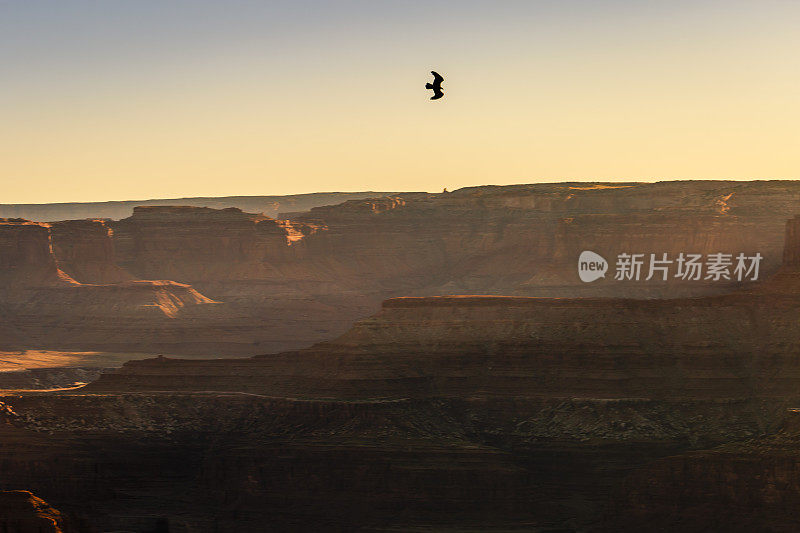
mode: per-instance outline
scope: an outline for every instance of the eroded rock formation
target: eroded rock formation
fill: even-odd
[[[62,285],[74,283],[64,272],[58,269],[51,245],[49,225],[18,219],[0,219],[0,283],[4,290],[0,297],[20,288],[41,286]]]
[[[800,301],[796,266],[790,260],[771,280],[731,294],[662,300],[620,298],[418,297],[389,299],[377,315],[361,321],[339,338],[302,350],[240,359],[192,360],[161,358],[132,362],[73,393],[7,395],[0,460],[18,478],[62,508],[104,527],[153,527],[159,519],[180,530],[261,531],[266,523],[277,529],[496,528],[524,527],[573,531],[637,531],[656,520],[668,531],[711,530],[732,520],[711,521],[706,511],[737,505],[744,525],[768,524],[787,531],[796,523],[784,515],[796,497],[794,460],[781,453],[787,409],[800,402],[796,318]],[[794,247],[799,217],[788,222],[786,247]],[[91,487],[91,506],[75,497],[80,487]],[[144,487],[156,487],[161,499],[148,498]],[[42,473],[62,472],[58,482]]]
[[[188,360],[156,359],[128,362],[119,372],[108,374],[88,386],[86,391],[209,390],[307,398],[390,398],[460,397],[471,395],[523,398],[560,397],[567,391],[572,398],[791,398],[800,388],[800,367],[796,366],[800,345],[800,325],[795,318],[800,308],[800,289],[797,266],[790,260],[774,277],[747,290],[719,296],[646,300],[611,298],[545,298],[484,296],[408,297],[387,300],[377,315],[361,321],[339,338],[300,351],[229,360]],[[796,239],[800,216],[786,222],[786,250],[800,246]]]
[[[247,344],[247,351],[252,350],[252,340],[242,340],[235,332],[236,327],[241,328],[243,321],[237,318],[235,327],[228,327],[234,315],[188,285],[164,280],[150,281],[134,280],[106,284],[80,283],[59,268],[51,238],[51,226],[22,220],[4,220],[0,226],[0,314],[3,318],[0,345],[3,349],[48,348],[67,350],[92,349],[110,351],[133,351],[140,346],[149,345],[144,351],[185,351],[187,339],[194,339],[195,349],[208,352],[215,349],[202,343],[224,345],[229,339],[236,338],[229,348],[235,353],[237,345]],[[98,242],[108,244],[109,235],[103,231],[104,226],[93,223],[79,223],[76,231],[67,231],[73,224],[56,225],[62,242],[54,247],[65,253],[65,267],[80,277],[102,273],[109,276],[129,277],[107,260],[108,254],[81,256],[76,250],[110,250],[93,245]],[[64,239],[73,238],[76,233],[86,236],[86,229],[97,238],[89,241],[78,239],[67,245]]]
[[[64,528],[61,513],[51,507],[44,501],[28,491],[19,490],[0,491],[0,530],[4,533],[65,533],[75,530],[68,528]]]
[[[54,223],[50,228],[53,256],[41,260],[55,263],[63,274],[83,284],[105,284],[133,280],[169,280],[186,285],[220,304],[217,312],[227,315],[215,329],[226,339],[239,338],[234,344],[187,341],[173,347],[179,352],[215,355],[254,354],[300,348],[343,334],[356,320],[375,314],[383,300],[397,296],[434,296],[454,294],[579,297],[690,297],[726,293],[746,287],[749,281],[659,279],[614,280],[614,261],[620,253],[667,254],[673,259],[681,253],[761,253],[760,280],[777,272],[782,259],[783,221],[796,212],[800,183],[777,182],[668,182],[648,184],[552,184],[468,188],[444,194],[406,193],[379,198],[357,199],[300,212],[284,213],[281,220],[232,208],[144,206],[120,221],[87,220]],[[580,252],[592,249],[611,263],[606,277],[590,284],[579,281],[576,266]],[[101,337],[85,336],[83,349],[103,349]],[[27,229],[32,242],[45,232],[43,225]],[[135,350],[148,351],[162,343],[144,343]],[[4,266],[0,276],[15,276],[10,265]],[[147,329],[139,337],[151,336]]]
[[[69,220],[49,224],[54,256],[60,269],[78,282],[90,284],[102,284],[117,283],[131,280],[135,277],[118,265],[110,224],[103,220]]]
[[[782,252],[784,222],[774,215],[793,206],[796,183],[640,184],[618,189],[579,185],[471,189],[444,195],[410,195],[354,202],[292,215],[288,224],[235,210],[140,209],[128,220],[112,223],[115,262],[135,277],[169,272],[183,288],[164,285],[165,294],[197,292],[222,303],[185,304],[174,317],[156,309],[159,318],[187,329],[156,329],[175,343],[247,339],[253,328],[188,314],[227,308],[246,318],[254,308],[280,310],[269,333],[301,331],[311,322],[298,319],[325,303],[342,323],[358,313],[343,303],[389,296],[378,312],[337,336],[308,348],[236,359],[190,360],[167,357],[136,361],[75,392],[7,394],[0,409],[0,488],[19,483],[98,529],[257,532],[267,525],[274,530],[519,529],[574,531],[639,531],[656,521],[666,530],[735,529],[729,521],[709,522],[710,513],[734,504],[742,523],[790,531],[797,521],[785,516],[796,498],[795,464],[783,452],[787,410],[800,402],[797,239],[800,218],[790,220]],[[687,245],[695,252],[761,252],[768,282],[734,285],[580,284],[574,269],[578,250],[590,249],[609,257],[620,251],[677,252]],[[88,287],[56,276],[50,293]],[[440,296],[472,287],[495,296]],[[92,318],[111,338],[120,326]],[[570,298],[527,297],[559,290]],[[128,316],[130,336],[145,327]],[[671,299],[631,298],[669,292]]]

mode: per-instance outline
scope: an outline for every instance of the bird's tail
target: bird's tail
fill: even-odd
[[[425,88],[428,89],[433,89],[433,85],[430,83],[426,83]]]

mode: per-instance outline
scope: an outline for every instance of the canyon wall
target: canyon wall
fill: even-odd
[[[231,319],[218,329],[239,335],[240,342],[230,351],[217,343],[218,355],[253,354],[300,348],[341,335],[356,321],[379,311],[382,300],[398,296],[433,296],[455,294],[576,297],[677,298],[722,294],[748,287],[748,279],[686,280],[674,276],[678,254],[761,254],[759,280],[777,273],[783,258],[783,222],[797,211],[800,183],[783,181],[747,182],[688,182],[611,184],[570,183],[466,188],[448,194],[402,193],[281,214],[281,219],[231,208],[176,206],[142,206],[119,221],[85,220],[50,224],[53,257],[41,257],[42,262],[54,261],[63,274],[83,284],[105,284],[136,280],[169,280],[190,286],[228,311]],[[646,263],[639,280],[615,280],[616,257],[622,253],[665,254],[674,262],[667,281],[656,275],[649,281]],[[598,253],[610,263],[605,278],[584,284],[577,275],[577,258],[584,249]],[[205,349],[188,342],[177,353],[209,353]],[[5,265],[0,276],[14,276],[12,266]],[[97,348],[87,336],[85,349]]]
[[[610,278],[586,285],[579,281],[575,267],[579,253],[589,248],[612,261],[620,253],[749,253],[762,252],[764,275],[774,273],[781,263],[784,220],[793,215],[800,199],[800,183],[785,182],[668,182],[649,184],[556,184],[468,188],[443,194],[402,193],[389,197],[350,201],[290,214],[291,223],[235,211],[179,207],[144,207],[122,221],[108,223],[118,255],[114,261],[139,279],[171,279],[185,283],[245,280],[288,286],[298,283],[347,287],[380,299],[393,295],[482,293],[532,295],[678,296],[730,290],[723,284],[668,282],[614,283]]]
[[[3,319],[0,329],[0,350],[51,349],[68,351],[92,350],[117,352],[252,353],[260,340],[267,340],[268,333],[259,333],[264,322],[245,316],[203,295],[189,285],[167,280],[138,280],[116,265],[110,230],[101,222],[93,221],[47,224],[5,218],[0,224],[0,313]],[[83,280],[100,278],[122,280],[116,283],[82,283],[67,275],[66,270]],[[57,252],[61,253],[62,260],[57,259]]]
[[[176,279],[196,281],[270,279],[268,261],[271,254],[280,257],[288,250],[287,231],[274,220],[262,215],[250,214],[234,208],[222,210],[186,207],[136,207],[132,217],[114,223],[114,242],[118,256],[118,262],[140,279]]]
[[[54,256],[59,268],[78,282],[90,284],[102,284],[117,283],[134,279],[132,275],[122,268],[118,263],[114,242],[112,238],[113,233],[108,222],[101,220],[88,220],[68,220],[49,224]]]
[[[57,268],[55,257],[52,250],[49,225],[17,219],[0,219],[0,282],[4,290],[0,296],[24,287],[59,285],[67,284],[73,281],[62,271]]]
[[[611,276],[591,284],[581,283],[577,275],[577,258],[582,250],[593,250],[613,263],[619,253],[669,254],[673,258],[679,253],[762,253],[765,276],[774,272],[781,263],[784,221],[797,210],[800,188],[793,182],[665,182],[652,184],[553,184],[465,188],[452,193],[431,195],[398,195],[390,199],[355,201],[315,209],[292,220],[318,221],[328,228],[307,242],[310,253],[324,253],[337,273],[345,278],[355,267],[363,277],[372,276],[379,285],[402,284],[406,295],[461,294],[490,294],[544,296],[622,296],[639,297],[697,295],[731,289],[720,284],[643,282],[615,283]]]
[[[436,530],[642,531],[656,522],[666,531],[718,530],[762,524],[790,532],[798,483],[786,413],[800,401],[800,351],[797,318],[800,301],[800,270],[795,262],[800,218],[781,221],[781,243],[770,254],[786,262],[769,267],[768,281],[702,290],[715,293],[656,300],[626,297],[419,296],[388,298],[372,316],[362,319],[342,334],[307,348],[251,357],[198,360],[163,357],[134,361],[80,389],[50,393],[7,393],[0,409],[0,489],[28,488],[58,508],[100,529],[257,532],[267,524],[277,530]],[[241,290],[239,302],[190,306],[185,309],[247,309],[269,299],[269,291],[247,300],[246,292],[276,279],[250,279],[234,268],[227,276],[214,259],[214,249],[247,266],[313,264],[322,256],[329,271],[362,276],[362,293],[380,294],[393,275],[411,287],[424,287],[439,259],[470,255],[480,241],[500,253],[497,242],[507,242],[509,256],[522,256],[515,232],[473,237],[465,251],[426,232],[421,204],[409,218],[400,214],[413,199],[387,198],[327,208],[283,224],[236,211],[140,210],[121,226],[115,256],[135,259],[123,268],[162,268],[187,273],[223,293]],[[615,208],[668,209],[675,197],[610,199]],[[393,226],[379,217],[399,217],[410,225],[383,244],[368,240]],[[659,247],[673,237],[653,221],[636,235],[663,234]],[[208,219],[239,228],[229,242]],[[486,203],[524,204],[516,194],[485,199]],[[529,201],[540,207],[567,201],[557,194]],[[179,337],[203,339],[197,318]],[[325,276],[326,268],[293,271],[295,276]],[[745,232],[756,250],[772,239]],[[496,288],[514,282],[497,276],[483,280]],[[401,261],[415,241],[420,255]],[[384,265],[374,248],[393,253]],[[318,283],[313,297],[324,295],[325,283]],[[464,260],[473,274],[481,262]],[[358,290],[356,278],[339,282]],[[371,234],[363,219],[375,220]]]
[[[800,326],[795,318],[800,310],[800,270],[792,260],[793,250],[799,248],[800,216],[785,222],[786,264],[769,279],[726,295],[664,299],[510,297],[484,296],[405,297],[386,300],[380,313],[360,321],[340,337],[303,350],[261,355],[248,359],[188,360],[162,358],[128,362],[117,372],[106,374],[83,389],[88,392],[203,391],[237,392],[314,399],[382,399],[479,396],[486,397],[547,398],[551,397],[633,399],[715,399],[792,398],[800,388]]]
[[[164,517],[175,528],[228,531],[259,531],[265,522],[281,529],[510,529],[524,527],[548,531],[642,531],[657,522],[663,531],[749,531],[765,525],[779,532],[796,528],[793,505],[797,500],[796,425],[789,410],[800,402],[799,272],[794,260],[800,217],[785,222],[785,264],[768,280],[722,295],[667,299],[464,296],[394,298],[338,338],[302,350],[238,359],[194,360],[159,358],[132,362],[71,393],[6,396],[9,439],[33,441],[40,435],[57,435],[59,443],[95,439],[57,464],[54,450],[29,463],[7,456],[8,470],[62,508],[83,517],[75,488],[45,479],[31,464],[70,473],[71,482],[97,490],[91,513],[97,523],[116,526]],[[155,502],[128,484],[136,471],[173,496]],[[137,497],[127,500],[112,496],[119,478]],[[113,445],[121,455],[114,460],[101,450]]]
[[[340,338],[305,350],[233,360],[149,360],[128,362],[119,372],[105,375],[86,389],[91,391],[164,390],[216,390],[311,398],[444,397],[474,394],[523,398],[562,396],[568,390],[570,397],[606,398],[719,397],[781,397],[793,394],[800,383],[800,371],[797,367],[800,333],[794,316],[800,309],[800,299],[738,295],[670,300],[570,299],[478,297],[401,298],[386,301],[380,314],[359,322]]]
[[[50,506],[44,501],[27,491],[15,491],[0,491],[0,530],[4,533],[63,533],[76,532],[77,530],[65,525],[60,512]]]
[[[32,490],[86,530],[262,532],[266,523],[275,530],[528,529],[567,531],[641,531],[658,522],[666,531],[752,530],[764,524],[776,531],[795,531],[794,507],[798,500],[797,438],[787,411],[800,403],[800,217],[787,220],[798,212],[799,182],[666,182],[649,184],[551,184],[468,188],[441,194],[312,195],[293,199],[239,198],[69,206],[0,206],[0,214],[58,222],[0,221],[0,348],[208,355],[219,359],[160,357],[130,362],[81,389],[45,393],[5,392],[0,407],[0,490]],[[761,253],[761,281],[614,280],[614,260],[620,253],[682,253]],[[583,284],[577,275],[577,257],[584,250],[595,251],[611,263],[605,279]],[[5,376],[10,387],[22,388],[34,378],[46,386],[51,376]],[[25,520],[39,520],[30,508],[47,508],[25,495]],[[63,370],[73,382],[87,373]]]

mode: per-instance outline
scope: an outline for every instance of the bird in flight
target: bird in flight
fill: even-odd
[[[434,77],[434,83],[426,83],[425,88],[430,89],[434,91],[434,95],[429,100],[435,100],[440,98],[443,96],[443,92],[441,84],[444,79],[441,75],[434,71],[431,71],[431,73]]]

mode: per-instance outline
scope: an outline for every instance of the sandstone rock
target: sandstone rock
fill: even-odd
[[[800,326],[794,318],[800,308],[797,267],[790,262],[773,278],[746,291],[717,296],[652,300],[605,298],[542,298],[486,296],[411,297],[388,299],[379,314],[361,321],[342,336],[304,350],[232,360],[205,360],[156,359],[128,362],[117,372],[105,375],[84,390],[103,392],[209,390],[307,398],[334,398],[347,399],[444,397],[583,398],[690,398],[793,398],[800,384],[796,355],[800,350]],[[786,248],[793,249],[800,217],[788,221]]]
[[[105,284],[122,282],[132,280],[133,276],[118,265],[110,225],[105,220],[69,220],[50,224],[53,249],[59,268],[76,280],[82,283]]]
[[[5,294],[23,287],[47,285],[59,285],[76,284],[73,280],[57,268],[51,245],[49,225],[18,219],[0,219],[0,285],[3,289],[0,298]]]
[[[134,362],[86,387],[69,393],[6,396],[0,433],[0,484],[11,479],[44,495],[64,511],[77,512],[99,528],[143,530],[165,524],[177,530],[257,532],[268,525],[277,530],[474,530],[605,531],[662,529],[680,531],[769,527],[789,531],[798,524],[790,515],[797,497],[792,437],[775,437],[786,410],[798,403],[798,271],[789,249],[780,268],[783,227],[795,200],[797,183],[697,183],[624,186],[574,184],[467,189],[446,195],[421,194],[349,203],[294,216],[288,225],[240,212],[144,211],[125,221],[123,253],[135,267],[191,276],[234,301],[241,321],[271,297],[277,298],[274,332],[303,328],[302,314],[323,315],[325,304],[347,319],[358,314],[346,301],[404,294],[412,297],[387,299],[380,309],[339,336],[310,348],[250,358],[194,361],[166,357]],[[602,254],[648,245],[653,252],[675,250],[688,242],[702,252],[732,249],[769,255],[764,275],[778,273],[767,282],[745,286],[632,287],[602,299],[613,286],[585,288],[574,280],[572,240],[593,230]],[[150,329],[127,314],[128,338],[138,331],[160,331],[175,343],[247,336],[253,330],[199,315],[220,305],[186,305],[172,318],[156,308],[158,319],[181,323],[181,316],[194,316],[184,331]],[[435,296],[473,286],[485,296]],[[215,257],[217,251],[240,265],[227,274]],[[92,319],[109,337],[123,325]],[[787,249],[796,246],[797,223],[788,224]],[[553,290],[570,298],[533,298],[530,293]],[[75,321],[67,330],[74,337],[83,326]],[[630,298],[663,293],[672,299]],[[293,227],[301,237],[290,244]]]
[[[35,496],[30,492],[22,490],[0,491],[0,529],[5,533],[65,533],[70,530],[63,528],[61,514],[41,499]]]
[[[235,208],[220,210],[179,206],[167,207],[136,207],[132,217],[114,223],[114,240],[121,264],[141,279],[170,279],[190,282],[259,279],[268,279],[274,276],[269,264],[270,257],[282,259],[289,253],[289,235],[286,229],[274,220],[262,215],[245,213]]]
[[[240,317],[236,312],[201,294],[189,285],[163,280],[150,281],[134,280],[108,284],[86,284],[77,282],[58,268],[51,242],[51,225],[18,220],[4,220],[0,225],[0,334],[0,345],[7,349],[46,348],[70,350],[136,351],[137,345],[156,352],[173,349],[184,352],[187,339],[194,339],[187,348],[202,353],[227,352],[233,354],[252,351],[260,338],[256,333],[243,340],[239,332],[257,329],[258,321]],[[62,251],[79,249],[100,250],[99,255],[67,255],[66,267],[83,276],[97,277],[113,276],[122,272],[110,260],[107,229],[101,223],[56,223],[61,244],[56,247]],[[83,233],[83,237],[76,240],[74,235]],[[66,244],[72,237],[74,246]]]
[[[667,281],[614,282],[610,276],[589,284],[579,281],[575,261],[582,250],[592,250],[613,261],[618,253],[762,253],[761,278],[772,276],[781,265],[784,220],[795,213],[800,185],[795,182],[668,182],[649,184],[549,184],[468,188],[445,194],[409,193],[349,201],[290,215],[291,220],[279,220],[238,210],[180,206],[145,206],[123,221],[79,221],[53,224],[51,229],[56,265],[82,283],[103,284],[131,279],[169,280],[188,285],[217,303],[218,324],[210,325],[226,342],[171,344],[180,353],[252,354],[302,348],[344,333],[355,321],[375,313],[384,299],[396,296],[429,296],[459,294],[572,297],[671,298],[723,294],[748,287],[736,282]],[[40,268],[25,277],[55,281],[64,275]],[[81,344],[87,349],[102,349],[104,338],[87,334]],[[0,274],[10,279],[16,271],[9,264]],[[164,343],[130,347],[142,352]],[[139,331],[138,338],[151,337],[151,328]]]

